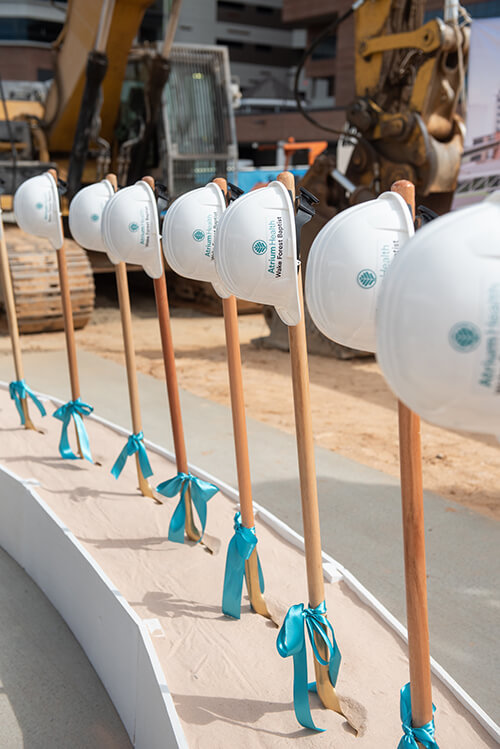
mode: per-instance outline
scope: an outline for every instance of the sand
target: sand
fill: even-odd
[[[339,693],[362,704],[367,713],[366,733],[357,739],[343,718],[320,707],[316,697],[311,697],[314,721],[328,732],[317,735],[298,726],[292,707],[292,660],[280,658],[275,648],[277,630],[270,622],[251,612],[245,598],[241,621],[224,618],[220,607],[225,559],[235,507],[229,499],[219,493],[209,502],[207,532],[221,541],[221,553],[211,555],[200,545],[170,543],[167,539],[169,522],[177,500],[167,500],[160,506],[137,494],[134,460],[129,460],[118,482],[108,472],[125,439],[99,423],[87,420],[92,450],[101,467],[81,461],[61,461],[57,452],[60,422],[48,416],[42,423],[47,432],[43,435],[19,428],[17,413],[6,392],[0,390],[0,463],[24,478],[36,478],[40,483],[36,490],[89,551],[140,616],[159,619],[162,631],[153,640],[190,746],[215,749],[233,746],[252,747],[296,747],[374,748],[395,747],[402,735],[399,720],[399,690],[409,678],[405,644],[342,583],[326,584],[326,597],[329,614],[343,657],[338,686]],[[284,609],[306,600],[305,564],[302,554],[260,523],[258,527],[259,550],[266,579],[267,594]],[[437,736],[442,749],[467,749],[497,746],[440,682],[434,681]],[[175,475],[175,466],[158,454],[149,453],[157,482]]]
[[[396,401],[374,360],[343,361],[311,355],[310,363],[312,416],[315,440],[318,445],[396,477],[399,473]],[[498,488],[500,475],[499,446],[494,437],[454,432],[438,428],[422,422],[423,477],[425,488],[492,518],[500,519],[500,496]],[[222,318],[200,314],[184,308],[173,308],[172,321],[179,385],[195,394],[222,404],[230,405],[223,322]],[[283,352],[256,348],[250,340],[269,334],[262,314],[240,315],[240,328],[247,416],[292,433],[294,429],[289,355]],[[122,342],[119,313],[116,306],[114,276],[99,277],[97,307],[90,323],[76,334],[77,346],[123,364]],[[153,293],[144,276],[129,273],[132,292],[133,320],[139,370],[162,380],[164,374]],[[64,348],[64,333],[23,335],[23,350],[45,351]],[[10,340],[0,336],[0,351],[10,351]]]

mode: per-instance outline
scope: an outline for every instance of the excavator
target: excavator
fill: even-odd
[[[230,95],[229,67],[226,48],[172,44],[183,0],[172,1],[161,50],[155,44],[134,44],[145,13],[155,0],[69,0],[64,26],[53,45],[54,75],[45,96],[40,96],[40,84],[33,84],[30,97],[26,95],[27,83],[0,82],[0,157],[1,203],[7,219],[15,190],[24,180],[53,167],[67,187],[62,199],[63,217],[74,194],[84,185],[102,179],[110,170],[117,173],[120,185],[131,184],[147,172],[166,184],[171,196],[196,186],[211,169],[209,179],[228,170],[228,164],[236,159],[236,139]],[[25,236],[19,229],[6,223],[6,236],[20,330],[30,332],[63,329],[63,323],[55,253],[45,240]],[[112,266],[101,253],[86,251],[69,238],[65,240],[76,328],[84,327],[94,307],[94,273],[112,271]],[[203,121],[192,116],[192,110],[206,112]]]
[[[315,219],[304,227],[301,240],[301,262],[306,263],[310,245],[323,225],[338,212],[354,204],[375,198],[396,180],[407,179],[415,183],[417,203],[439,214],[449,211],[457,183],[464,141],[464,86],[470,38],[469,18],[456,0],[446,0],[443,19],[436,17],[423,24],[425,0],[359,0],[343,15],[336,19],[314,40],[306,51],[297,71],[296,82],[307,59],[322,39],[333,34],[349,16],[354,15],[355,53],[355,97],[347,109],[345,131],[336,133],[338,140],[336,153],[322,152],[299,183],[319,198]],[[363,352],[352,350],[329,341],[319,332],[306,312],[309,351],[342,359],[363,356]],[[264,313],[270,329],[270,336],[259,340],[260,345],[287,349],[288,343],[287,330],[272,308],[265,308]],[[298,107],[309,121],[321,126],[304,107],[297,95]]]
[[[355,95],[347,113],[345,130],[334,133],[338,139],[337,153],[321,152],[300,183],[320,199],[315,216],[303,232],[302,260],[307,263],[307,250],[323,223],[348,206],[377,196],[397,179],[410,179],[417,186],[417,199],[440,213],[449,209],[456,184],[463,149],[464,127],[461,106],[469,42],[467,16],[456,0],[445,0],[444,19],[435,18],[423,24],[424,0],[355,0],[354,6],[328,26],[306,50],[295,79],[316,44],[326,36],[334,34],[348,16],[355,16]],[[21,180],[54,166],[68,183],[69,198],[83,185],[101,178],[110,168],[118,173],[122,185],[136,180],[145,170],[153,171],[165,148],[165,132],[158,128],[157,115],[169,70],[169,57],[181,2],[174,0],[162,51],[146,47],[132,51],[132,43],[150,0],[69,0],[65,26],[55,44],[55,75],[44,103],[9,100],[3,95],[4,120],[0,122],[0,172],[6,196],[12,195]],[[54,253],[10,229],[7,241],[21,330],[45,330],[63,327]],[[76,326],[84,326],[93,307],[93,278],[89,255],[68,239],[68,257]],[[361,354],[326,340],[306,317],[310,351],[346,358]],[[286,330],[273,309],[264,310],[271,332],[262,344],[287,348]],[[219,117],[228,103],[222,100],[211,106],[219,118],[210,124],[215,133],[211,152],[221,152],[220,140],[228,140],[228,116]],[[178,130],[177,151],[182,150],[188,119],[184,117]],[[185,171],[180,193],[192,186]],[[297,96],[298,107],[316,124]],[[218,171],[224,163],[221,159],[215,164]],[[2,205],[9,208],[4,195]]]
[[[7,212],[12,205],[12,196],[21,182],[50,168],[56,168],[60,177],[71,180],[73,188],[85,179],[91,181],[109,160],[109,149],[120,103],[120,95],[130,49],[150,0],[122,0],[117,3],[98,0],[69,0],[65,25],[54,44],[54,76],[44,101],[18,98],[3,85],[1,89],[3,109],[0,173],[3,189],[2,206]],[[7,227],[6,236],[20,328],[24,332],[62,329],[63,325],[55,254],[45,241],[26,236],[16,228]],[[67,251],[75,324],[77,328],[85,326],[94,307],[94,287],[92,267],[88,256],[75,242],[68,240]],[[86,152],[98,128],[97,150],[87,156]],[[112,50],[110,66],[106,50]],[[102,97],[101,108],[96,97]]]

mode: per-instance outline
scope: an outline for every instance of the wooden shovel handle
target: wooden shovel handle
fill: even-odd
[[[299,325],[288,327],[296,429],[303,522],[306,553],[306,562],[309,598],[309,604],[315,608],[325,599],[323,572],[318,501],[310,397],[308,362],[301,275],[299,269],[299,291],[301,318]],[[277,178],[295,198],[295,180],[290,172],[285,171],[279,174]]]
[[[392,184],[391,191],[397,193],[404,199],[408,206],[412,214],[412,218],[414,219],[415,209],[415,188],[414,184],[407,180],[398,180]]]
[[[80,396],[80,390],[74,330],[73,312],[70,293],[70,289],[67,268],[65,246],[63,241],[62,247],[56,251],[57,255],[58,269],[61,295],[61,299],[63,310],[64,324],[67,352],[72,395],[72,399],[75,400]],[[57,183],[58,177],[56,169],[49,169],[48,172],[54,179]]]
[[[281,182],[292,195],[295,199],[295,179],[292,173],[288,171],[284,171],[277,176],[277,181]]]
[[[120,311],[127,376],[133,433],[138,435],[142,430],[142,422],[138,384],[134,342],[133,343],[132,317],[126,263],[120,262],[115,265],[115,273]],[[140,491],[145,496],[154,499],[156,503],[162,504],[155,495],[148,481],[143,475],[138,453],[136,457],[136,468]],[[105,177],[116,193],[118,187],[117,176],[110,172]]]
[[[105,178],[112,186],[115,192],[117,191],[118,187],[118,183],[116,175],[112,173],[108,173]]]
[[[319,513],[309,383],[308,360],[301,272],[299,267],[298,284],[301,319],[296,326],[288,326],[296,432],[305,551],[309,602],[309,606],[316,607],[325,600]],[[330,680],[328,667],[314,658],[314,664],[318,696],[325,707],[343,715],[336,691]],[[295,197],[295,181],[291,172],[282,172],[277,178],[291,194],[293,201]],[[323,659],[328,661],[328,654],[323,640],[316,635],[315,640],[318,651]]]
[[[19,333],[12,279],[4,230],[1,213],[0,211],[0,277],[2,284],[4,302],[12,348],[16,375],[16,380],[22,380],[24,376]]]
[[[227,180],[223,178],[214,178],[213,183],[217,185],[222,191],[224,194],[226,198],[227,196]]]
[[[407,611],[410,683],[413,726],[420,727],[432,720],[432,696],[427,597],[422,469],[420,425],[420,417],[399,401],[398,406],[399,428],[401,489]],[[407,180],[399,180],[392,185],[391,190],[402,196],[409,207],[414,219],[415,207],[415,186]]]
[[[225,329],[231,403],[239,493],[242,522],[245,527],[250,528],[255,525],[253,508],[246,421],[244,399],[242,375],[241,355],[238,328],[237,300],[234,296],[222,299]],[[215,178],[212,183],[217,184],[227,198],[227,181],[223,178]]]
[[[163,272],[160,278],[153,279],[154,288],[158,315],[167,388],[177,468],[179,472],[188,473],[187,457],[183,426],[174,350],[170,319],[168,296],[166,283],[165,272]],[[146,176],[141,179],[148,184],[154,192],[155,186],[154,179],[150,176]]]

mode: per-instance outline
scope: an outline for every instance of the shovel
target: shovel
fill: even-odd
[[[2,285],[2,290],[6,313],[9,335],[10,336],[16,376],[18,382],[24,380],[24,371],[21,352],[20,340],[13,288],[3,224],[0,208],[0,277]],[[27,396],[19,398],[24,418],[24,428],[39,431],[32,421],[29,414]]]
[[[253,507],[248,445],[243,387],[240,342],[239,344],[237,301],[234,296],[222,299],[226,341],[234,438],[237,468],[240,508],[242,525],[246,528],[254,528],[255,522]],[[255,548],[245,564],[245,574],[250,602],[255,612],[267,618],[273,618],[269,612],[260,587],[257,549]],[[213,182],[218,185],[227,198],[227,183],[225,179],[217,178]]]
[[[299,267],[298,285],[301,315],[300,321],[297,325],[288,327],[298,458],[308,587],[309,607],[318,608],[325,600],[319,513],[310,400],[308,362],[301,271]],[[362,731],[365,720],[364,708],[349,699],[349,709],[344,710],[336,690],[331,681],[328,666],[322,664],[314,657],[317,693],[324,706],[342,715],[358,734]],[[289,172],[282,172],[277,179],[288,189],[294,201],[295,195],[294,176]],[[322,638],[315,634],[315,640],[318,653],[324,661],[328,662],[328,650]]]
[[[80,390],[75,338],[73,316],[67,267],[65,245],[63,241],[61,248],[56,251],[60,286],[62,308],[63,312],[65,337],[71,388],[72,401],[75,401],[80,398]],[[78,432],[75,426],[75,431],[79,455],[83,460],[84,456]],[[58,179],[56,169],[51,169],[47,171],[52,175],[57,185]],[[62,216],[60,219],[62,225]]]
[[[433,716],[428,618],[425,549],[425,537],[420,426],[420,417],[398,400],[401,487],[406,596],[412,722],[414,727],[421,727],[432,721]],[[401,195],[407,203],[413,218],[415,217],[415,189],[413,184],[406,180],[399,180],[392,185],[391,190]]]
[[[126,264],[122,261],[115,265],[115,271],[122,329],[129,395],[133,431],[135,435],[142,433],[142,424],[135,355],[135,350],[133,340],[131,310]],[[135,455],[139,488],[143,496],[151,498],[158,504],[162,504],[161,500],[156,496],[148,481],[143,474],[140,464],[139,454]],[[117,177],[113,174],[109,174],[105,176],[116,192],[117,189]]]
[[[159,322],[166,381],[172,428],[177,469],[178,473],[188,474],[189,472],[182,418],[172,333],[171,328],[169,306],[165,272],[163,271],[161,278],[153,278],[156,304]],[[201,535],[194,522],[191,495],[188,486],[184,492],[185,515],[185,528],[186,536],[192,541],[196,542],[200,541]],[[208,539],[205,534],[203,543],[212,554],[218,549],[218,539]],[[154,192],[155,184],[153,177],[147,176],[142,178]]]

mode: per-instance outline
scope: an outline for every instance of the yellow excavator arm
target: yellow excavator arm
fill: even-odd
[[[44,128],[47,132],[49,151],[58,152],[70,152],[76,129],[86,77],[87,55],[94,49],[98,33],[103,5],[103,0],[69,0],[65,25],[54,45],[56,55],[55,76],[47,97],[44,115]],[[154,0],[116,0],[111,19],[106,47],[109,64],[102,86],[103,101],[100,114],[101,122],[100,135],[107,140],[111,140],[119,109],[120,95],[129,53],[145,12]]]
[[[356,97],[347,112],[347,120],[356,130],[357,144],[346,175],[356,187],[361,187],[363,196],[389,189],[394,180],[404,178],[414,181],[420,197],[441,194],[438,210],[448,210],[456,184],[463,145],[464,128],[459,103],[463,90],[469,43],[469,29],[458,21],[458,5],[456,17],[445,20],[435,18],[423,24],[424,0],[365,0],[355,10],[355,79]]]

